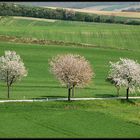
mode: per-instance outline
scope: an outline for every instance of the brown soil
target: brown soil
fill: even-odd
[[[61,41],[55,40],[47,40],[32,38],[26,38],[11,36],[0,35],[0,41],[8,42],[21,43],[32,44],[47,45],[62,45],[67,46],[82,47],[89,47],[102,48],[115,49],[124,50],[128,50],[130,49],[122,48],[117,48],[111,47],[105,46],[107,47],[103,46],[98,46],[91,44],[78,43],[72,42]],[[132,49],[131,51],[133,51]]]

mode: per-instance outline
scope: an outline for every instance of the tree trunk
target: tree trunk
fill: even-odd
[[[70,100],[71,88],[69,86],[68,91],[68,101],[70,101]]]
[[[72,97],[74,97],[74,90],[75,86],[73,84],[72,91]]]
[[[127,89],[126,96],[126,100],[128,100],[129,90],[129,86]]]
[[[9,76],[8,70],[7,73],[7,89],[8,95],[7,95],[9,99],[10,95],[9,96],[10,93],[10,89],[9,80],[8,76]]]
[[[11,86],[7,85],[8,97],[9,99],[10,97],[10,87]]]
[[[120,87],[117,87],[117,95],[119,98],[119,93]]]

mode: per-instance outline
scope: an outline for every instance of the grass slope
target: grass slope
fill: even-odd
[[[102,24],[94,23],[79,22],[63,21],[57,21],[52,23],[43,21],[32,20],[20,19],[6,18],[2,18],[0,21],[0,35],[8,35],[20,37],[28,37],[41,39],[54,40],[59,40],[64,41],[81,43],[92,44],[98,46],[110,47],[119,48],[125,48],[139,50],[140,38],[139,31],[140,33],[140,26],[125,25],[111,24],[106,24],[100,23]]]
[[[77,101],[75,102],[58,102],[36,103],[12,103],[0,104],[0,123],[1,127],[0,132],[0,137],[11,138],[42,138],[40,137],[52,138],[101,138],[99,137],[105,138],[109,138],[113,137],[118,138],[136,138],[140,137],[140,135],[139,116],[140,111],[138,103],[140,103],[138,100],[137,104],[129,103],[123,103],[120,101]],[[131,113],[134,112],[134,114]]]

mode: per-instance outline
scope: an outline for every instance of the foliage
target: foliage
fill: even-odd
[[[57,78],[61,83],[66,85],[67,86],[69,91],[68,94],[70,94],[70,89],[76,86],[80,86],[81,87],[85,86],[90,82],[93,75],[92,69],[88,61],[83,57],[79,55],[68,54],[64,55],[59,55],[51,59],[50,64],[51,71]]]
[[[63,84],[70,85],[70,87],[75,86],[84,86],[88,84],[90,82],[93,75],[93,73],[91,67],[89,63],[85,58],[80,56],[81,55],[66,54],[68,55],[59,55],[54,58],[50,61],[51,70],[60,81]]]
[[[25,68],[24,64],[21,59],[19,55],[17,55],[15,51],[5,51],[5,55],[0,57],[0,80],[1,80],[7,83],[8,91],[8,99],[9,97],[9,87],[15,82],[22,79],[22,77],[27,76],[27,70]]]
[[[140,8],[130,8],[122,10],[122,12],[140,12]]]
[[[123,86],[130,90],[130,92],[135,92],[135,90],[136,90],[140,91],[139,89],[140,85],[140,64],[133,60],[129,59],[120,58],[120,61],[113,63],[114,62],[110,62],[110,69],[108,78],[112,80],[109,80],[115,84],[115,85],[120,87]]]
[[[138,21],[133,20],[133,22],[127,22],[125,21],[131,18],[118,17],[103,15],[92,14],[79,12],[76,12],[72,10],[68,10],[60,8],[54,9],[39,7],[26,6],[12,3],[0,3],[0,15],[3,16],[23,16],[30,17],[45,18],[52,19],[69,20],[81,21],[94,22],[112,23],[133,24],[134,25],[140,25],[140,22]]]

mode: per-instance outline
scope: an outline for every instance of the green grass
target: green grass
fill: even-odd
[[[92,138],[109,138],[113,137],[118,138],[136,138],[140,137],[140,127],[139,125],[140,109],[138,105],[139,101],[126,102],[118,101],[85,101],[61,102],[63,101],[56,102],[36,103],[38,102],[30,103],[6,103],[0,104],[0,123],[1,127],[0,132],[0,137],[9,138],[39,138],[43,137],[50,138]]]
[[[119,24],[91,23],[82,22],[66,21],[57,21],[53,23],[42,21],[35,21],[31,20],[7,18],[3,18],[0,22],[0,35],[8,35],[22,37],[29,37],[41,39],[54,40],[59,40],[72,42],[83,43],[91,44],[99,46],[109,47],[120,48],[125,48],[139,50],[140,38],[139,34],[140,30],[140,26],[124,25]]]
[[[82,23],[83,22],[66,22],[60,21],[53,23],[38,21],[34,22],[27,20],[17,20],[9,18],[6,18],[4,22],[0,21],[0,35],[7,35],[20,37],[35,37],[39,39],[62,40],[66,41],[93,44],[107,47],[105,48],[80,47],[53,45],[24,44],[13,42],[0,42],[0,56],[3,55],[5,50],[14,50],[21,56],[28,70],[28,76],[21,81],[14,84],[11,90],[10,99],[35,99],[61,97],[67,97],[67,89],[61,85],[49,71],[48,60],[57,55],[58,54],[63,54],[68,53],[79,54],[85,57],[91,64],[96,76],[92,80],[89,86],[82,89],[76,88],[75,93],[75,97],[111,97],[116,96],[116,89],[110,84],[105,81],[109,70],[109,61],[117,61],[120,57],[133,59],[138,61],[140,63],[139,47],[140,41],[139,31],[140,27],[135,26],[108,24]],[[133,137],[137,138],[140,137],[140,100],[131,100],[127,102],[124,100],[97,100],[93,101],[75,101],[69,102],[65,101],[51,102],[16,103],[0,103],[0,138],[46,138],[59,137],[67,138],[92,137],[97,138],[118,137],[128,138]],[[6,84],[0,81],[0,99],[7,99],[7,93]],[[120,95],[125,97],[125,89],[121,89]],[[140,93],[135,93],[129,96],[140,96]],[[121,47],[130,49],[132,50],[120,50]],[[108,48],[113,47],[117,49]],[[90,34],[94,34],[94,37]]]
[[[20,82],[14,84],[11,93],[11,99],[37,98],[54,97],[59,96],[63,97],[67,97],[67,90],[66,88],[61,86],[61,85],[49,71],[49,67],[48,60],[52,58],[54,56],[58,54],[71,53],[75,54],[79,54],[85,57],[91,64],[94,71],[96,75],[93,79],[89,86],[82,89],[76,88],[75,93],[76,91],[75,97],[104,97],[115,96],[116,94],[116,89],[111,85],[105,81],[106,76],[107,77],[109,69],[109,61],[117,61],[120,57],[129,58],[137,60],[140,62],[140,57],[139,52],[135,52],[122,50],[122,51],[118,50],[95,48],[85,48],[66,46],[60,46],[46,45],[42,46],[40,45],[20,44],[1,42],[0,45],[0,55],[3,55],[5,50],[14,50],[19,54],[20,54],[28,70],[28,76],[25,78]],[[0,89],[1,95],[0,93],[0,98],[3,99],[7,98],[7,93],[6,87],[4,83],[0,83],[1,87]],[[125,92],[123,88],[120,95],[125,96]],[[136,94],[130,96],[137,96],[137,92]]]

